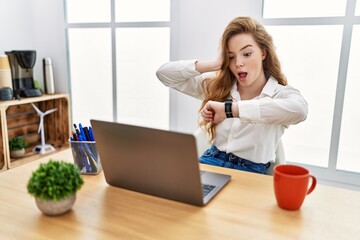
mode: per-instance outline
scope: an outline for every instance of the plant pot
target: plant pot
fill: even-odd
[[[10,157],[13,158],[19,158],[24,156],[25,154],[25,148],[21,148],[23,149],[15,150],[10,151]]]
[[[44,200],[36,198],[35,200],[37,205],[37,206],[43,214],[51,216],[61,215],[67,212],[71,209],[74,204],[76,199],[76,195],[73,195],[69,197],[69,198],[58,201]]]

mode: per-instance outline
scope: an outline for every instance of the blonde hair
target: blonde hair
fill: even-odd
[[[287,85],[287,80],[281,70],[281,65],[276,53],[272,38],[261,23],[250,17],[237,17],[230,22],[225,29],[221,40],[222,56],[223,60],[222,67],[214,78],[205,79],[202,83],[202,85],[205,90],[206,95],[200,109],[202,109],[206,103],[210,100],[223,102],[227,98],[230,96],[230,92],[234,82],[235,77],[229,68],[228,43],[229,39],[237,34],[250,33],[260,48],[267,54],[263,62],[263,69],[266,75],[270,75],[277,79],[278,83],[282,85]],[[212,140],[216,137],[215,128],[217,124],[201,121],[199,125],[208,132]]]

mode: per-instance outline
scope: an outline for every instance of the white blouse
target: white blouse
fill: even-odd
[[[281,137],[285,130],[289,125],[296,124],[306,119],[308,111],[308,107],[307,103],[298,90],[288,85],[286,86],[280,85],[275,78],[270,77],[259,96],[250,100],[241,100],[235,80],[231,93],[231,97],[237,101],[239,110],[239,118],[232,118],[226,119],[216,126],[216,138],[213,143],[220,151],[230,152],[242,158],[258,163],[266,163],[275,161],[275,152]],[[195,70],[195,64],[196,60],[183,60],[181,61],[169,62],[161,66],[156,73],[160,81],[165,85],[186,94],[201,100],[204,100],[204,92],[200,83],[206,78],[215,76],[213,72],[201,74]]]

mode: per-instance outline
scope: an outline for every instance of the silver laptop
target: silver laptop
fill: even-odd
[[[196,146],[195,137],[190,134],[181,133],[124,124],[97,120],[91,120],[91,123],[106,181],[109,185],[169,199],[195,205],[202,206],[208,203],[229,181],[231,176],[222,174],[200,171]]]

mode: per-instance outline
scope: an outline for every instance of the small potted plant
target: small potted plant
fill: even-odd
[[[35,197],[35,200],[38,207],[45,215],[59,215],[68,212],[74,204],[76,199],[76,192],[80,189],[83,184],[83,179],[78,168],[72,163],[50,159],[48,163],[41,163],[37,170],[33,172],[31,177],[28,182],[27,189],[29,193]]]
[[[14,158],[18,158],[24,156],[25,154],[25,148],[26,148],[28,144],[27,143],[23,138],[15,137],[11,139],[10,138],[9,143],[10,157]]]

